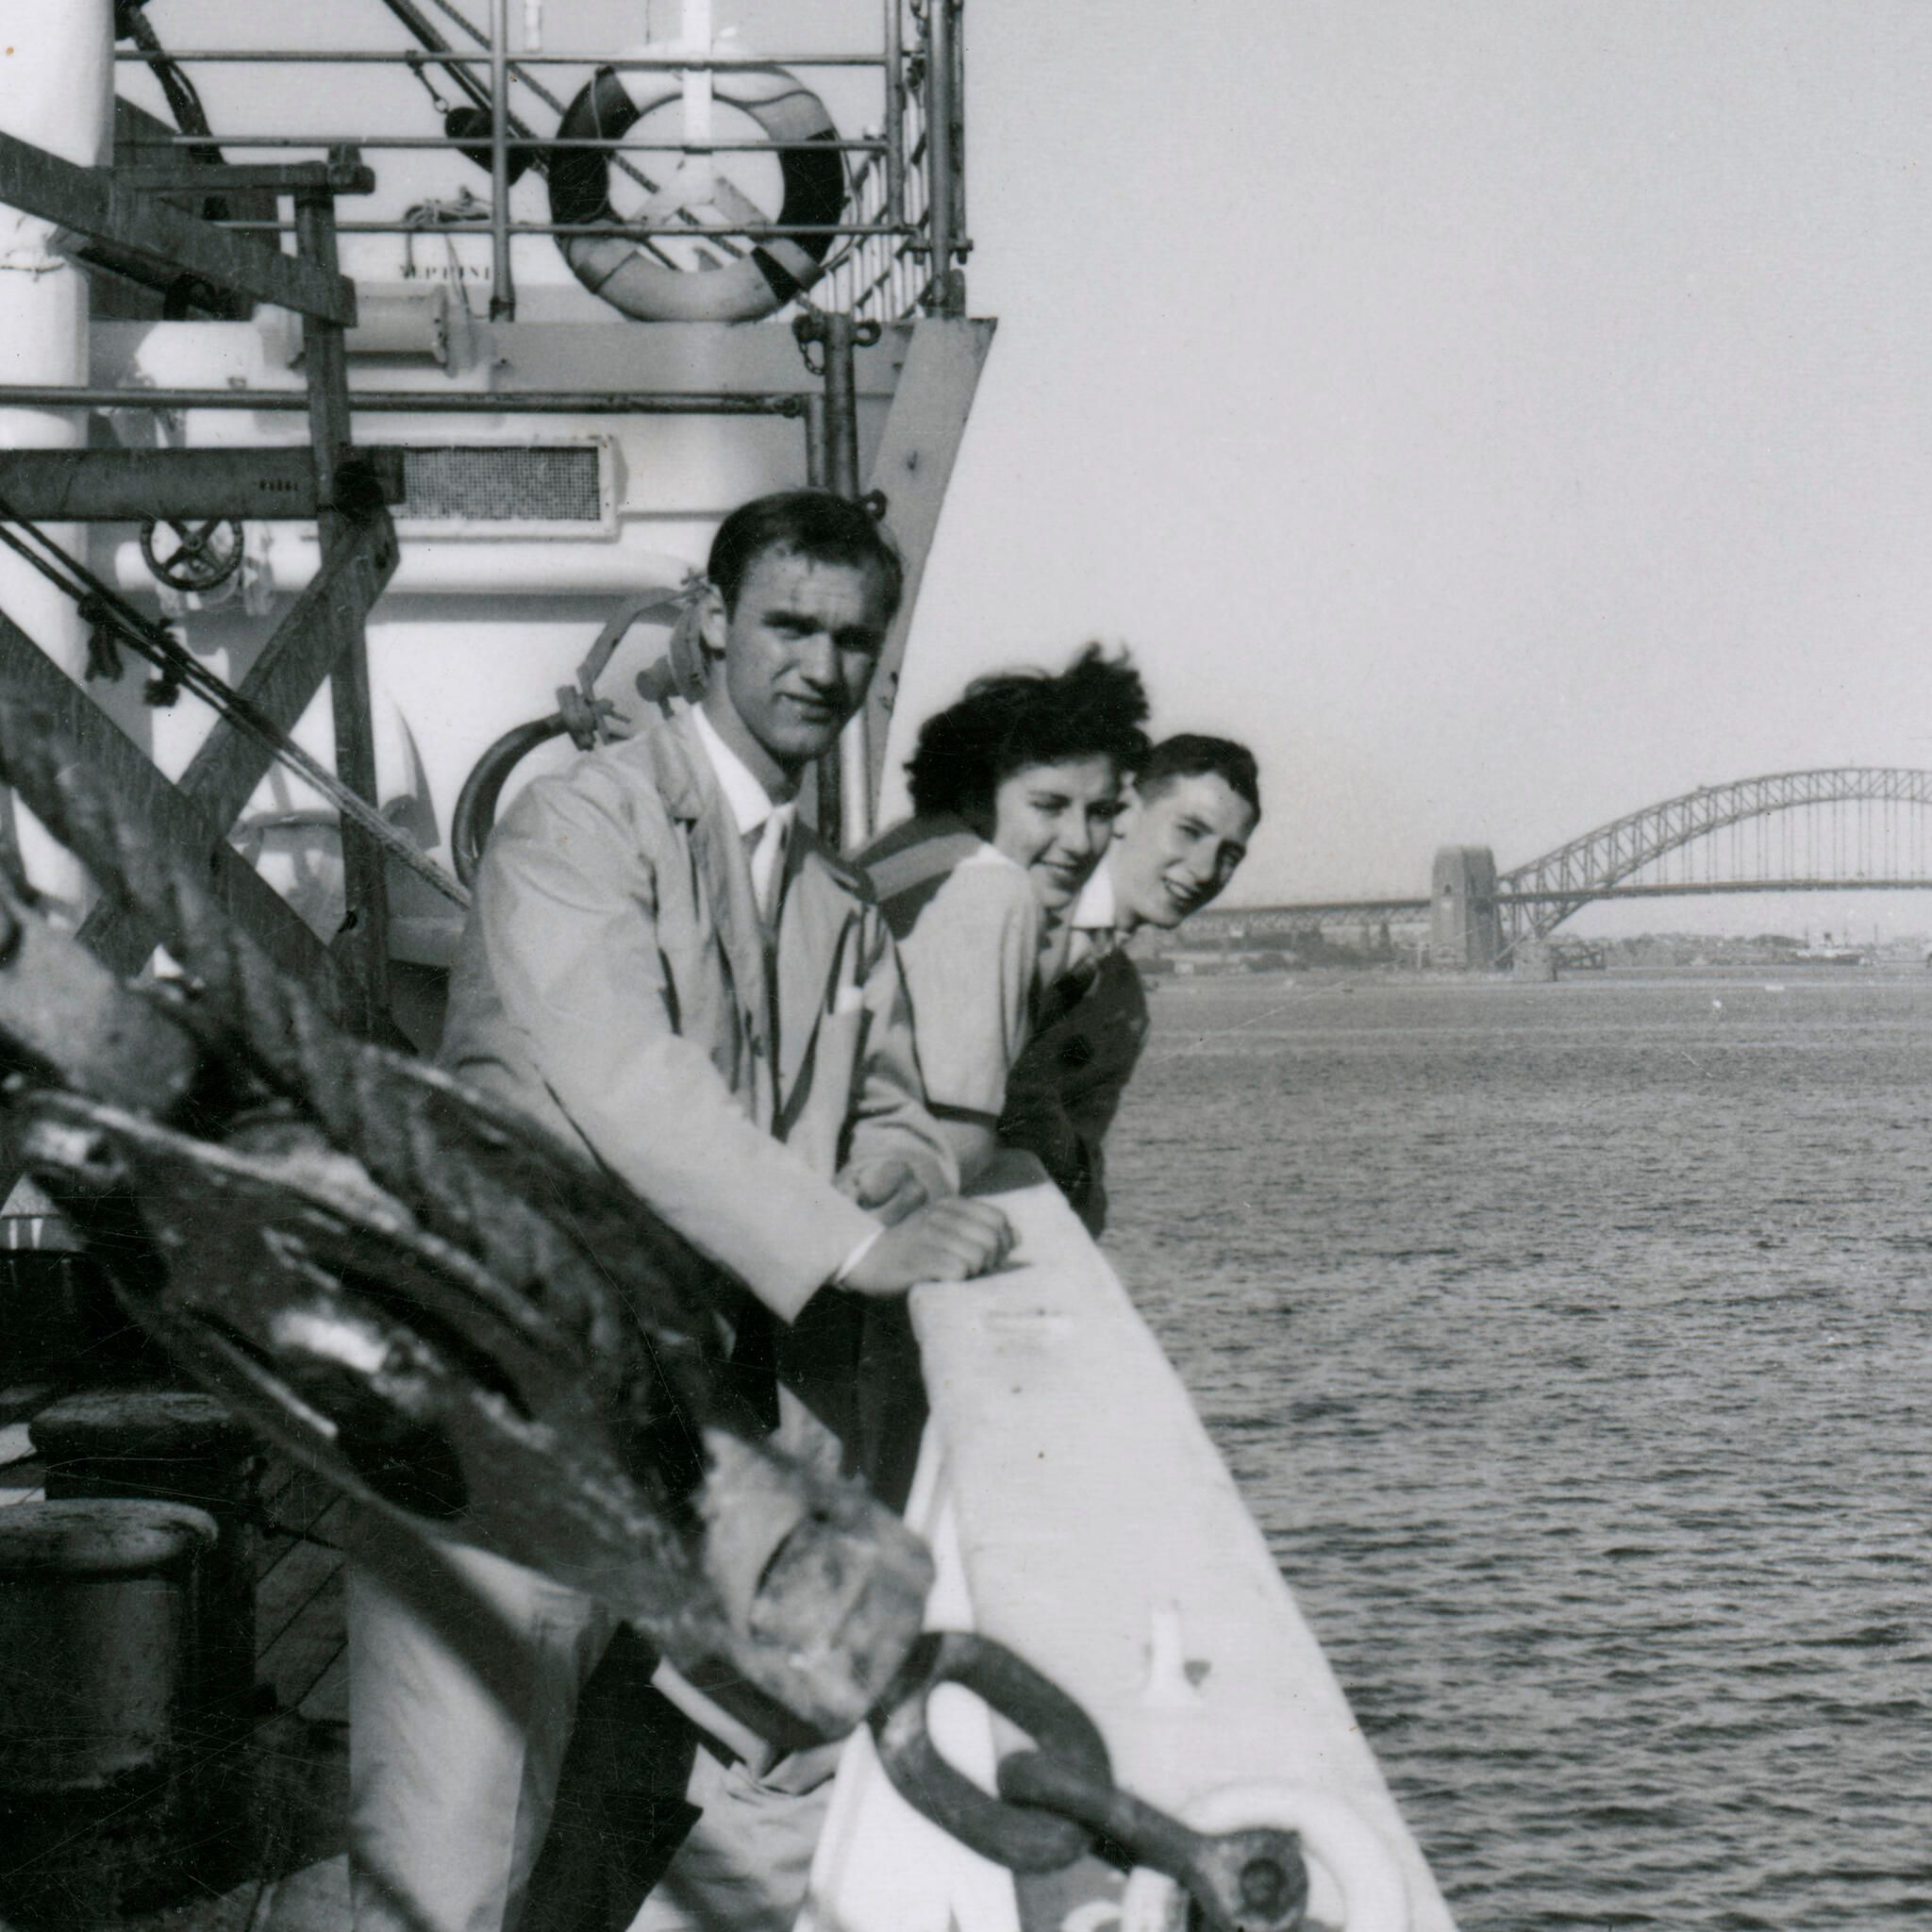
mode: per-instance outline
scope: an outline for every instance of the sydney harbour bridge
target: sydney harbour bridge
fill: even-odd
[[[1427,918],[1430,958],[1439,966],[1479,970],[1516,963],[1586,904],[1620,899],[1858,890],[1932,890],[1932,771],[1886,767],[1839,767],[1761,775],[1698,790],[1631,812],[1508,871],[1499,872],[1490,847],[1451,845],[1436,853],[1429,897],[1338,901],[1206,911],[1189,924],[1189,934],[1229,940],[1291,935],[1341,924]]]

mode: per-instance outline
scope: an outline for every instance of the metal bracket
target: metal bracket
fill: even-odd
[[[365,195],[374,192],[377,181],[373,169],[355,158],[354,151],[327,161],[277,164],[218,164],[183,161],[116,169],[116,179],[141,193],[216,193],[255,192],[286,193],[320,190],[335,194]]]
[[[884,775],[892,706],[924,573],[981,370],[991,344],[994,323],[928,315],[912,325],[903,371],[874,460],[869,485],[891,505],[891,525],[906,569],[902,603],[874,675],[864,712],[866,761],[874,810]]]
[[[88,763],[106,774],[124,808],[147,825],[156,843],[206,856],[209,887],[236,919],[291,977],[300,978],[325,1010],[338,1014],[345,1004],[344,975],[322,942],[265,880],[232,850],[201,806],[173,786],[131,740],[9,620],[0,612],[0,681],[12,694],[51,716]],[[108,916],[104,907],[81,929],[92,948],[114,971],[137,971],[156,944],[152,927],[131,915]]]
[[[224,289],[346,327],[357,321],[356,292],[352,280],[298,256],[285,255],[249,237],[220,228],[126,185],[111,170],[82,168],[10,135],[0,133],[0,203],[146,258],[173,276],[189,273]]]

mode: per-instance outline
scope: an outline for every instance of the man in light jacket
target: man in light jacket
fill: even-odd
[[[923,1101],[903,985],[890,937],[862,883],[795,818],[799,782],[862,702],[902,589],[898,558],[865,509],[821,491],[796,491],[743,506],[717,532],[700,619],[711,674],[700,707],[529,785],[491,839],[452,987],[442,1061],[578,1143],[750,1291],[724,1310],[753,1416],[793,1454],[847,1470],[894,1391],[868,1389],[859,1365],[863,1307],[923,1281],[964,1279],[1003,1260],[1011,1234],[996,1208],[954,1197],[957,1174]],[[517,1932],[584,1686],[615,1624],[603,1607],[481,1551],[427,1547],[377,1528],[351,1584],[352,1888],[357,1932]],[[636,1754],[655,1758],[677,1824],[701,1813],[634,1922],[640,1932],[728,1923],[745,1932],[785,1932],[800,1904],[831,1764],[826,1750],[776,1760],[672,1673],[656,1679],[696,1726],[673,1716]]]

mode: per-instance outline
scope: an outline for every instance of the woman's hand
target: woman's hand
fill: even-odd
[[[927,1204],[931,1197],[924,1182],[908,1161],[889,1157],[849,1165],[834,1180],[838,1190],[890,1228]]]

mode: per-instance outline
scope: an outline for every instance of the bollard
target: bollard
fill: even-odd
[[[47,1501],[118,1498],[183,1504],[206,1512],[216,1524],[220,1541],[202,1568],[203,1595],[195,1676],[196,1727],[211,1746],[234,1740],[255,1716],[256,1608],[256,1530],[262,1454],[257,1438],[217,1400],[202,1393],[153,1391],[96,1391],[66,1398],[42,1410],[29,1424],[30,1442],[44,1468]]]
[[[184,1506],[128,1500],[28,1503],[0,1511],[0,1914],[89,1927],[189,1881],[198,1829],[194,1727],[199,1568],[217,1544],[217,1526],[206,1513]]]
[[[44,1381],[72,1387],[79,1366],[89,1381],[103,1381],[151,1370],[163,1359],[121,1307],[97,1259],[80,1252],[75,1236],[57,1215],[0,1215],[0,1383],[14,1385]]]

